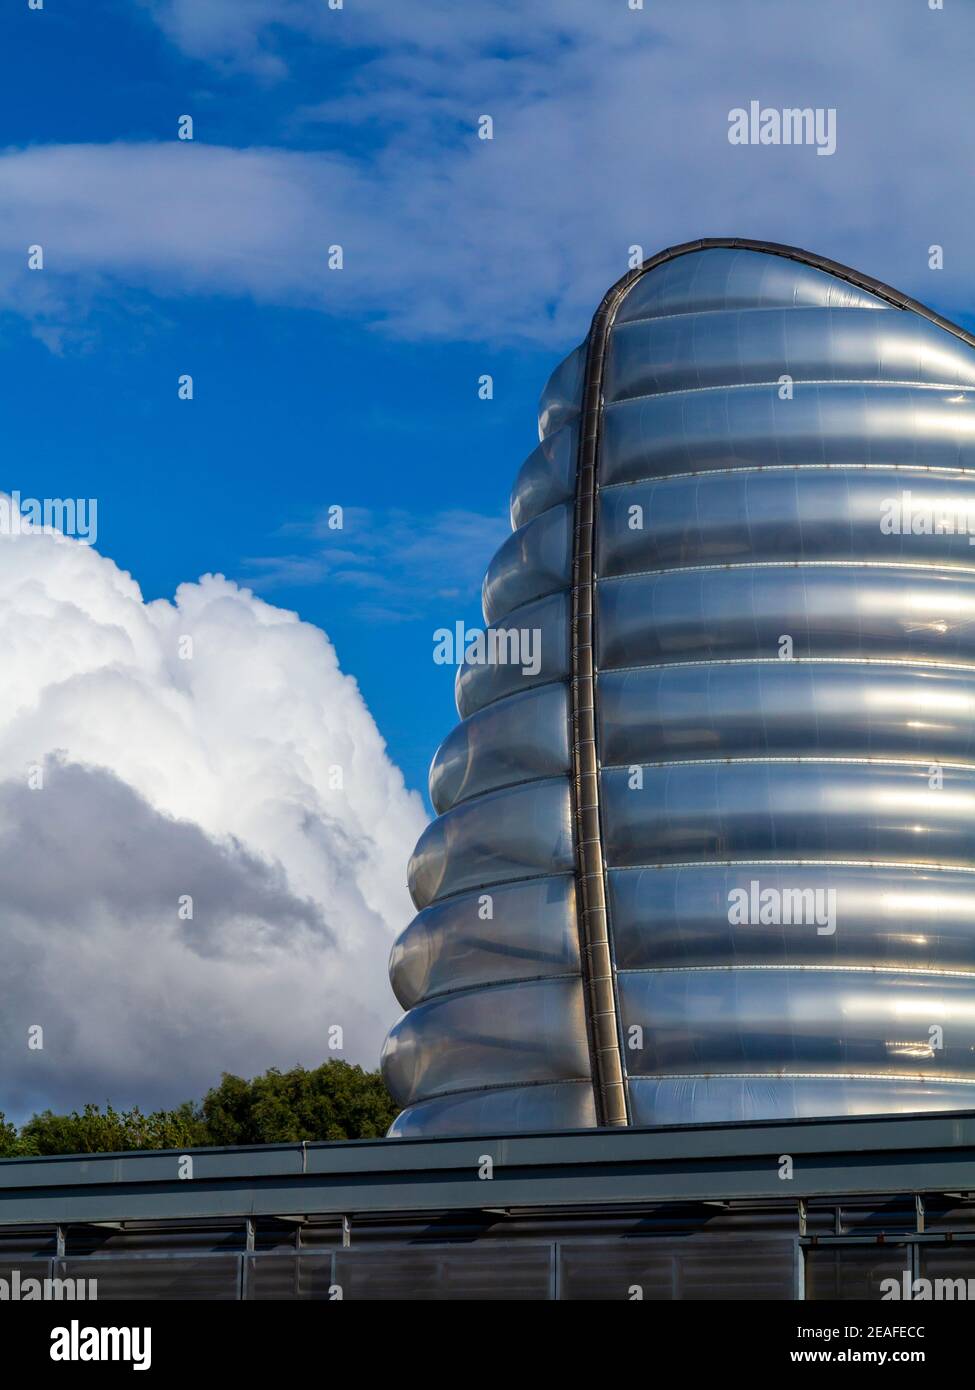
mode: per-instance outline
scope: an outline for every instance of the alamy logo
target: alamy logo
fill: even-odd
[[[932,1280],[925,1278],[913,1279],[911,1272],[904,1269],[899,1280],[892,1277],[880,1281],[881,1301],[962,1301],[975,1300],[975,1279],[952,1278],[940,1278]]]
[[[763,108],[758,100],[752,100],[747,108],[734,108],[728,114],[729,127],[728,136],[729,143],[741,145],[814,145],[818,156],[831,155],[836,151],[836,108]]]
[[[456,622],[453,629],[439,628],[433,634],[434,647],[433,660],[437,665],[506,665],[521,666],[523,675],[538,675],[540,668],[541,629],[495,628],[467,630],[463,622]]]
[[[900,495],[881,499],[880,531],[886,535],[969,535],[969,543],[975,543],[975,506],[971,499],[960,497],[933,501],[922,498],[916,499],[909,489]]]
[[[18,490],[8,496],[0,494],[0,535],[16,537],[43,528],[55,530],[84,544],[93,545],[97,542],[97,499],[23,498]]]
[[[21,1270],[14,1268],[8,1278],[0,1278],[0,1301],[97,1301],[97,1279],[51,1278],[22,1277]]]
[[[81,1326],[77,1320],[72,1320],[69,1326],[54,1327],[51,1332],[50,1359],[56,1361],[132,1361],[134,1371],[148,1370],[151,1366],[151,1327]]]
[[[742,887],[731,889],[728,894],[728,923],[733,926],[803,925],[816,926],[818,935],[833,935],[836,929],[836,889],[762,887],[758,880],[752,880],[747,889]]]

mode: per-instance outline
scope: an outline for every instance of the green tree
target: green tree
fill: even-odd
[[[49,1110],[36,1114],[18,1130],[0,1113],[0,1157],[121,1152],[147,1149],[184,1149],[214,1145],[255,1144],[382,1137],[392,1122],[397,1110],[378,1072],[368,1072],[344,1061],[332,1060],[312,1070],[298,1066],[284,1073],[275,1068],[249,1081],[225,1072],[219,1085],[209,1090],[199,1106],[187,1102],[173,1109],[143,1113],[138,1106],[124,1112],[90,1103],[66,1115]]]
[[[283,1073],[275,1068],[249,1082],[226,1072],[219,1085],[208,1092],[200,1107],[211,1145],[253,1144],[382,1137],[394,1118],[397,1110],[378,1072],[366,1072],[359,1066],[338,1060],[331,1060],[311,1071],[299,1066]]]
[[[73,1153],[121,1152],[144,1149],[183,1148],[207,1144],[206,1131],[192,1103],[185,1103],[174,1110],[153,1112],[145,1116],[137,1106],[128,1111],[116,1111],[109,1103],[103,1112],[97,1105],[87,1104],[82,1112],[75,1111],[67,1115],[58,1115],[49,1110],[35,1116],[22,1127],[16,1151],[22,1154],[43,1155]]]
[[[18,1136],[15,1126],[7,1122],[4,1113],[0,1111],[0,1157],[15,1154]]]

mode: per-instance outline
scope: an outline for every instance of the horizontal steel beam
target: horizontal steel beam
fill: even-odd
[[[597,1131],[466,1139],[371,1140],[331,1143],[0,1160],[0,1225],[189,1218],[426,1212],[438,1210],[575,1206],[753,1199],[773,1200],[919,1192],[975,1191],[975,1111],[937,1114]],[[791,1177],[781,1177],[783,1155],[792,1159]]]

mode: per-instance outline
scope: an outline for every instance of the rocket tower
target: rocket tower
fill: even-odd
[[[585,341],[555,370],[540,399],[539,444],[520,470],[511,498],[512,533],[492,560],[483,585],[485,623],[507,638],[535,634],[540,660],[461,666],[455,688],[461,720],[434,757],[429,787],[438,816],[418,842],[408,875],[418,913],[394,946],[390,978],[405,1012],[385,1043],[383,1073],[402,1107],[394,1135],[464,1134],[953,1109],[975,1105],[975,547],[975,337],[878,281],[790,246],[717,239],[664,250],[607,292]]]

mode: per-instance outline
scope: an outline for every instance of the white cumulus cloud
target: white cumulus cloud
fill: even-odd
[[[49,531],[0,537],[0,895],[5,968],[0,981],[0,1048],[7,1115],[93,1100],[156,1105],[199,1096],[227,1068],[244,1074],[339,1056],[371,1066],[396,1007],[385,980],[389,944],[411,913],[405,882],[405,861],[426,818],[418,796],[407,791],[353,679],[343,673],[326,634],[217,575],[180,586],[173,601],[144,602],[136,582],[93,549]],[[344,1052],[328,1050],[331,1025],[344,1030]],[[42,1026],[44,1049],[28,1048],[28,1029]],[[178,911],[185,895],[193,899],[192,920]]]

